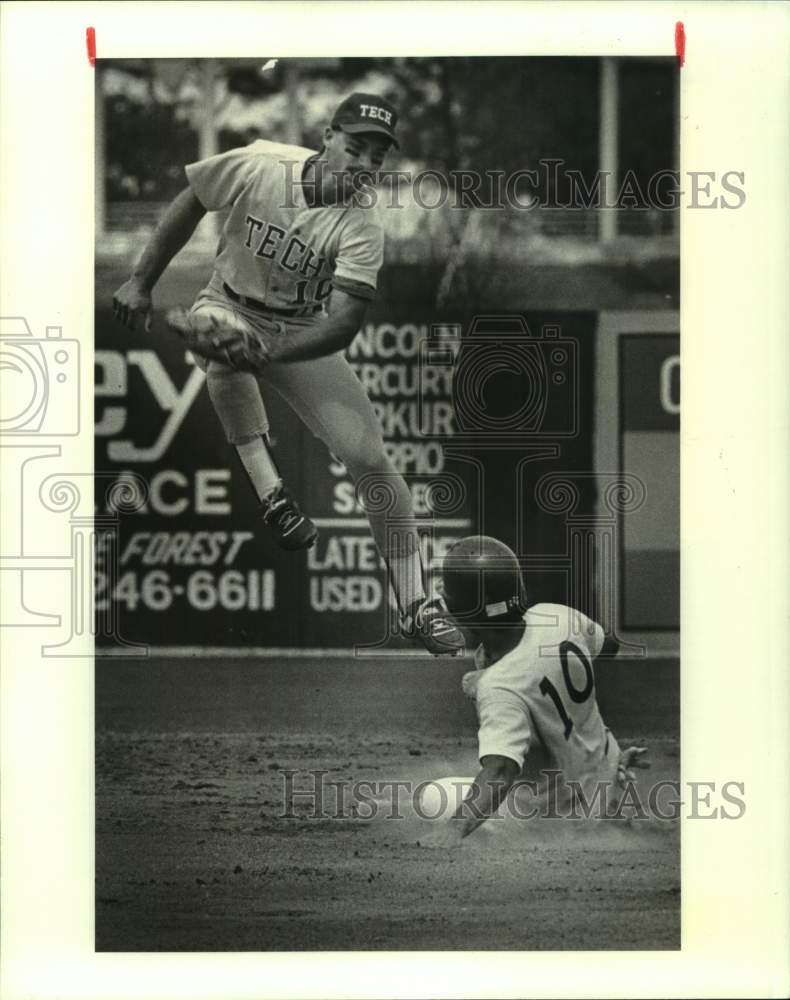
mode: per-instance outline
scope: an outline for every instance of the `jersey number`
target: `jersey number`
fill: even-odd
[[[592,668],[588,659],[579,647],[569,641],[565,641],[559,645],[559,654],[566,691],[572,702],[580,704],[586,701],[594,690],[594,680]],[[553,702],[564,725],[564,738],[568,740],[572,731],[573,723],[566,710],[559,693],[556,688],[545,675],[540,682],[539,689],[544,696],[549,696]],[[572,681],[568,664],[568,652],[572,652],[585,669],[585,682],[583,688],[576,688]]]
[[[332,288],[332,277],[327,277],[318,282],[315,295],[315,300],[320,301],[324,300],[331,294]],[[293,305],[301,306],[306,304],[306,296],[305,291],[308,284],[308,280],[301,280],[296,283],[296,299]]]

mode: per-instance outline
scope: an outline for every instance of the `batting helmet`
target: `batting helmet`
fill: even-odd
[[[519,621],[528,607],[526,591],[518,559],[508,546],[491,536],[469,536],[459,541],[448,551],[443,564],[443,594],[449,611],[464,623],[504,623]]]

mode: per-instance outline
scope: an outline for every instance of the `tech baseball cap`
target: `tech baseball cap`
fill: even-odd
[[[332,127],[340,127],[348,133],[378,132],[386,135],[394,145],[399,147],[394,132],[398,119],[398,113],[392,104],[384,98],[374,94],[355,92],[341,102],[337,109],[331,122]]]

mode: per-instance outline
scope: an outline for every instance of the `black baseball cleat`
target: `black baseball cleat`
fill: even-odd
[[[465,640],[460,630],[452,623],[443,599],[439,595],[415,601],[402,620],[403,631],[409,637],[418,639],[429,653],[435,656],[446,655],[453,656],[463,654],[465,646]]]
[[[318,535],[318,530],[308,517],[302,513],[297,504],[284,487],[280,485],[266,498],[261,503],[262,519],[273,534],[280,547],[287,550],[297,550],[312,547]]]

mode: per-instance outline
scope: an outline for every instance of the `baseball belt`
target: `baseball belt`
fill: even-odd
[[[281,308],[273,307],[261,301],[238,293],[230,287],[227,283],[223,282],[223,290],[228,297],[244,306],[255,310],[280,316],[292,317],[311,314],[322,310],[322,305],[318,304],[311,306],[291,308]]]

